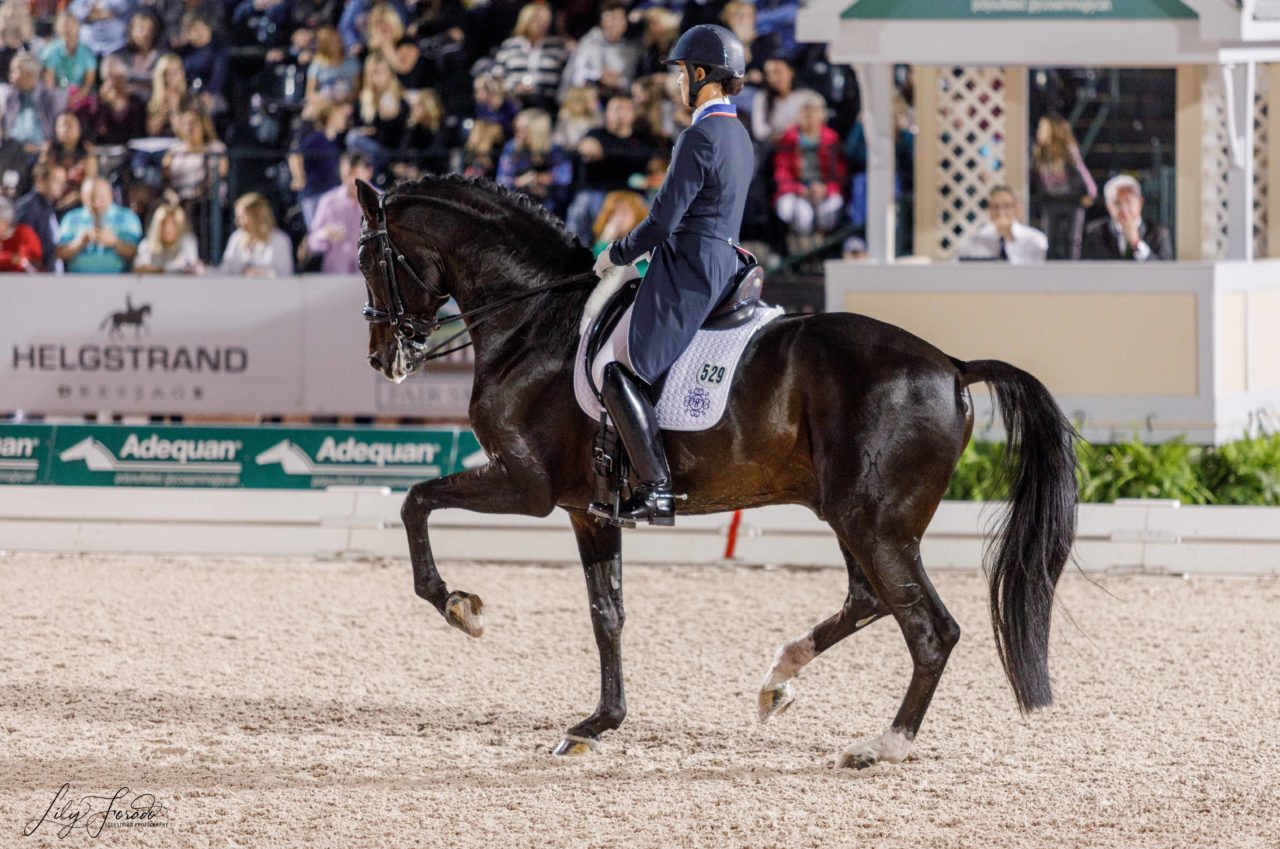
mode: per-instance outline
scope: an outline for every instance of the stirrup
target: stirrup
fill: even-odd
[[[634,528],[639,522],[645,522],[657,526],[675,526],[675,497],[669,482],[655,486],[641,483],[624,502],[620,498],[620,494],[615,494],[612,504],[601,502],[592,503],[588,509],[591,515],[606,520],[620,527]]]

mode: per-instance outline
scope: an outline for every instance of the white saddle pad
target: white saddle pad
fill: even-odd
[[[757,331],[784,312],[783,308],[761,304],[757,309],[753,320],[739,327],[725,330],[700,330],[685,351],[670,369],[659,401],[655,408],[660,428],[664,430],[687,431],[702,431],[714,426],[723,416],[735,372],[746,345]],[[574,370],[574,387],[577,400],[582,410],[594,419],[599,419],[601,407],[588,382],[584,363],[586,339],[585,333],[580,339]]]

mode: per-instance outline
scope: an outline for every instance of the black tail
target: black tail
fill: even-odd
[[[995,541],[986,549],[985,564],[990,582],[990,608],[998,651],[1021,710],[1026,712],[1053,702],[1047,660],[1054,590],[1071,552],[1076,526],[1077,489],[1075,444],[1076,432],[1042,383],[1030,374],[998,360],[956,362],[965,386],[982,381],[991,385],[1007,432],[1005,475],[1012,476],[1008,507]]]

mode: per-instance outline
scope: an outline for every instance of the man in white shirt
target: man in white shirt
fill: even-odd
[[[960,251],[960,258],[968,260],[996,260],[1007,261],[1013,264],[1031,264],[1044,262],[1048,246],[1046,234],[1019,222],[1021,208],[1015,193],[1009,186],[997,185],[989,193],[987,210],[991,220],[971,235]]]

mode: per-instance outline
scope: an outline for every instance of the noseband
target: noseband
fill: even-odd
[[[431,299],[442,302],[449,297],[448,293],[429,285],[417,274],[390,237],[386,216],[386,193],[379,196],[377,226],[361,234],[357,244],[358,249],[370,242],[377,241],[380,253],[379,264],[388,287],[390,311],[377,309],[369,301],[363,306],[362,314],[369,323],[377,325],[391,325],[396,340],[414,349],[409,365],[416,365],[464,349],[472,344],[470,339],[452,347],[445,347],[475,326],[517,302],[558,289],[584,288],[597,280],[594,271],[589,271],[521,292],[499,301],[441,319],[435,317],[427,318],[406,311],[396,274],[397,265],[403,269],[415,284]],[[464,322],[462,328],[429,348],[425,340],[441,328],[456,322]],[[418,199],[431,200],[421,196],[408,196]]]

